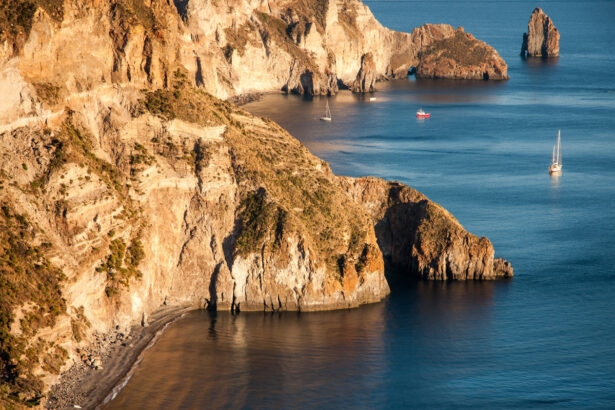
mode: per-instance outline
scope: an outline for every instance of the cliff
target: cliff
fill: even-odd
[[[508,79],[506,63],[492,47],[481,41],[474,38],[471,34],[467,33],[460,26],[452,36],[434,42],[419,54],[419,61],[416,71],[417,78],[451,79],[478,80],[504,80]]]
[[[521,53],[522,56],[541,57],[555,57],[559,56],[559,42],[560,36],[559,31],[555,27],[551,19],[545,14],[543,10],[539,8],[535,8],[531,15],[528,25],[528,32],[523,34],[523,39]]]
[[[297,92],[333,92],[339,81],[359,84],[361,92],[371,89],[374,77],[403,75],[417,61],[419,49],[453,34],[451,26],[429,24],[406,34],[384,30],[359,1],[293,3],[277,2],[233,2],[177,1],[103,0],[31,1],[3,2],[0,14],[0,156],[0,378],[0,405],[35,404],[71,363],[80,362],[97,337],[129,330],[133,323],[147,324],[150,315],[162,308],[194,307],[227,310],[313,310],[346,308],[381,300],[390,291],[384,275],[386,261],[406,267],[409,273],[435,279],[487,279],[497,276],[505,262],[494,262],[491,243],[468,234],[447,212],[412,189],[382,181],[340,178],[277,124],[251,115],[218,97],[285,86]],[[359,23],[365,30],[353,31]]]
[[[316,310],[352,307],[380,300],[389,293],[382,258],[370,220],[358,204],[351,204],[327,165],[271,121],[256,118],[189,85],[179,70],[170,81],[170,89],[149,91],[103,86],[84,95],[73,95],[65,100],[66,107],[44,120],[0,134],[0,153],[4,159],[0,173],[3,218],[2,271],[3,330],[11,335],[3,349],[9,363],[16,363],[15,370],[2,375],[14,383],[24,378],[32,381],[32,397],[40,390],[36,375],[57,373],[92,333],[104,333],[118,326],[124,329],[162,306],[195,306],[227,310]]]
[[[494,248],[486,237],[479,238],[466,231],[452,215],[438,204],[434,203],[418,191],[397,182],[389,182],[375,178],[344,178],[342,182],[352,199],[366,210],[372,219],[378,243],[386,261],[399,272],[424,279],[437,280],[453,279],[458,280],[509,278],[513,276],[512,265],[501,259],[494,259]]]
[[[11,97],[0,102],[0,120],[6,121],[41,112],[40,100],[55,101],[73,93],[86,91],[103,84],[132,84],[144,88],[165,87],[176,68],[183,67],[194,84],[215,96],[223,99],[242,94],[271,90],[313,94],[334,94],[340,88],[352,87],[359,74],[364,56],[372,54],[374,64],[369,75],[376,80],[405,77],[409,68],[418,65],[420,52],[434,42],[452,36],[456,30],[445,24],[426,25],[407,33],[396,32],[383,27],[373,16],[367,7],[357,0],[291,2],[282,0],[217,1],[207,0],[176,1],[110,0],[18,0],[7,3],[0,11],[0,67],[0,91],[11,91]]]

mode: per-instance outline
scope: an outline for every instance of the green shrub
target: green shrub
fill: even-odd
[[[45,251],[50,248],[45,242],[39,247],[30,244],[41,234],[36,227],[30,224],[27,217],[14,211],[9,203],[3,203],[1,207],[0,220],[0,377],[3,386],[0,392],[0,408],[7,403],[26,405],[34,405],[41,399],[43,385],[39,378],[32,373],[37,364],[46,365],[42,361],[46,356],[46,347],[34,342],[38,329],[53,326],[58,315],[65,313],[66,307],[60,284],[65,278],[62,272],[53,266],[45,256]],[[36,307],[28,311],[20,322],[23,334],[18,337],[11,334],[10,329],[15,319],[13,315],[14,309],[30,302]],[[54,368],[56,362],[46,364]]]

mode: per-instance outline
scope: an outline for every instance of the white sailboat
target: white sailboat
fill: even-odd
[[[326,108],[325,115],[319,118],[323,121],[328,121],[328,122],[332,121],[332,117],[328,102],[328,99],[326,102]]]
[[[551,164],[549,168],[549,175],[557,174],[561,174],[562,168],[561,142],[560,130],[558,130],[557,144],[553,148],[552,160]]]

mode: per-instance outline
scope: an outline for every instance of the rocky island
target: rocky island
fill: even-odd
[[[523,34],[523,39],[522,43],[521,56],[526,57],[555,57],[559,56],[559,44],[560,34],[550,18],[545,14],[543,10],[539,8],[535,8],[531,15],[528,25],[528,32]]]
[[[419,53],[419,61],[416,71],[417,78],[449,79],[480,80],[508,80],[507,65],[494,48],[466,33],[461,26],[451,35],[443,39],[434,42]]]
[[[450,213],[410,187],[373,178],[341,178],[272,120],[256,117],[223,99],[243,94],[275,90],[314,94],[331,94],[346,86],[357,92],[372,92],[375,80],[405,76],[429,45],[465,34],[446,25],[425,25],[406,35],[383,28],[360,1],[264,1],[22,0],[2,3],[0,11],[0,156],[0,319],[0,404],[5,407],[44,404],[45,393],[73,366],[88,366],[87,381],[73,392],[80,403],[97,404],[127,371],[127,366],[160,326],[186,309],[199,308],[239,311],[317,310],[347,308],[381,300],[389,293],[385,265],[425,279],[490,279],[513,276],[511,265],[495,257],[491,242],[468,233]],[[114,343],[114,365],[101,360],[103,341]],[[68,404],[55,391],[54,405]]]

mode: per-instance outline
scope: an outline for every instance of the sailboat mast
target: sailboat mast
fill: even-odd
[[[552,159],[552,164],[555,163],[556,159],[556,147],[554,144],[553,148]]]
[[[561,156],[560,145],[561,143],[560,130],[558,130],[557,151],[557,160],[558,164],[561,164]]]
[[[560,145],[559,152],[559,158],[558,163],[559,163],[561,167],[562,165],[562,156],[561,147]],[[558,143],[560,142],[559,137],[559,132],[558,135]]]

